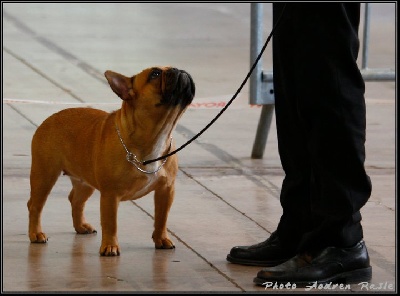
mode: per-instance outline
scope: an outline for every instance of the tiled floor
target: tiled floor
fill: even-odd
[[[73,229],[68,198],[70,183],[66,177],[60,177],[43,211],[43,226],[50,239],[47,244],[30,244],[27,233],[28,215],[26,204],[29,197],[30,143],[35,128],[49,115],[66,107],[88,105],[109,111],[119,108],[120,101],[109,88],[103,75],[105,70],[113,70],[130,76],[147,67],[157,65],[172,65],[185,69],[193,75],[197,88],[195,101],[179,122],[174,136],[178,146],[183,144],[214,118],[224,104],[236,91],[249,69],[249,34],[250,4],[214,3],[79,3],[2,3],[3,15],[3,137],[2,292],[56,292],[60,291],[99,292],[274,292],[279,291],[255,286],[252,281],[260,268],[230,264],[225,259],[232,246],[251,244],[264,240],[275,230],[281,214],[279,195],[283,175],[277,151],[275,126],[273,122],[263,159],[251,159],[250,155],[261,108],[248,106],[247,85],[233,104],[207,132],[179,153],[180,162],[175,199],[168,221],[169,232],[176,245],[175,250],[155,250],[151,237],[153,222],[153,198],[149,195],[133,202],[124,202],[119,206],[118,227],[122,256],[107,258],[98,256],[101,235],[76,235]],[[362,210],[364,232],[373,268],[373,279],[368,291],[395,292],[397,279],[396,202],[395,162],[396,156],[396,86],[394,82],[368,82],[366,92],[367,112],[367,169],[373,183],[372,197]],[[371,46],[369,65],[374,67],[395,68],[395,4],[372,4]],[[97,192],[87,203],[86,218],[100,230],[99,211],[99,196]],[[270,31],[271,5],[264,4],[265,33]],[[271,66],[269,48],[262,59],[266,69]],[[367,291],[367,286],[351,285],[351,291]]]

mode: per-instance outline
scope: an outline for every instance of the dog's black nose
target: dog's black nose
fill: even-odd
[[[192,101],[195,95],[195,85],[193,80],[191,76],[187,71],[181,70],[181,72],[179,78],[181,81],[181,89],[182,87],[181,94],[181,98],[180,103],[182,107],[185,107],[189,105]]]
[[[171,68],[165,72],[165,78],[166,86],[161,103],[173,106],[181,105],[182,109],[186,107],[192,102],[195,94],[195,85],[193,80],[190,74],[184,70],[180,70],[176,68]]]

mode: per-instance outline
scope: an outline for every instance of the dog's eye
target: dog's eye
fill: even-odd
[[[159,69],[155,69],[150,73],[149,78],[150,80],[154,79],[160,76],[161,74],[161,70]]]

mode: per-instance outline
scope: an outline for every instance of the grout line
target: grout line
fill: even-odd
[[[3,46],[3,50],[22,63],[28,67],[48,81],[60,89],[67,93],[75,99],[82,103],[84,103],[84,102],[81,98],[74,94],[71,90],[67,89],[57,82],[49,77],[38,69],[34,67],[34,66],[30,64],[22,58],[8,49],[4,47]]]
[[[239,284],[235,282],[235,280],[231,278],[213,264],[198,252],[188,244],[182,239],[174,232],[167,228],[167,231],[181,243],[190,250],[194,253],[205,262],[213,269],[219,274],[222,276],[243,292],[246,292],[246,290],[242,288]],[[142,207],[132,200],[131,201],[133,205],[134,205],[147,215],[152,219],[154,220],[154,217],[149,213]]]
[[[9,105],[10,107],[22,117],[30,123],[37,128],[39,126],[35,123],[21,112],[21,111],[14,106],[13,105]]]
[[[4,11],[3,12],[3,17],[10,21],[23,32],[29,35],[33,38],[38,42],[50,50],[61,55],[65,59],[69,61],[76,66],[94,78],[105,84],[107,84],[103,74],[101,72],[90,65],[79,59],[75,56],[59,46],[47,39],[39,35],[15,17],[11,15]]]
[[[200,143],[197,141],[193,141],[196,143],[203,149],[209,152],[224,162],[230,167],[257,185],[261,187],[271,194],[275,198],[279,199],[279,193],[280,189],[275,185],[271,182],[253,174],[247,170],[241,161],[217,146],[213,144],[205,143]],[[187,128],[181,125],[176,126],[176,131],[188,138],[194,136],[193,132]]]
[[[187,177],[199,185],[226,204],[227,205],[254,223],[265,231],[269,233],[271,235],[272,232],[268,230],[267,229],[245,213],[241,211],[215,192],[208,188],[207,186],[203,185],[200,181],[196,180],[193,176],[184,171],[185,170],[180,169]]]

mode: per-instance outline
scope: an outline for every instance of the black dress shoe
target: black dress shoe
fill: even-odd
[[[295,249],[292,247],[288,248],[284,247],[275,232],[265,241],[254,245],[248,246],[237,246],[232,248],[230,252],[227,256],[227,261],[237,264],[249,265],[258,266],[275,266],[284,262],[296,255]]]
[[[289,283],[298,285],[319,283],[317,284],[334,283],[344,283],[349,284],[353,283],[368,282],[372,276],[372,270],[370,263],[369,256],[364,242],[360,240],[354,247],[346,248],[329,247],[315,254],[315,256],[308,254],[297,255],[284,263],[274,267],[265,268],[258,272],[257,276],[253,281],[258,285],[266,285],[266,283]]]

